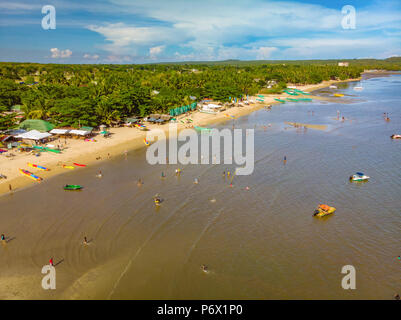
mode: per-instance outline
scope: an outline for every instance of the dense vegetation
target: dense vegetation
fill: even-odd
[[[197,101],[206,97],[221,101],[228,101],[229,97],[237,97],[259,93],[280,92],[288,83],[305,84],[312,84],[331,79],[345,79],[359,77],[363,70],[376,68],[394,70],[401,70],[401,60],[395,58],[384,60],[349,60],[350,67],[339,67],[336,60],[320,61],[283,61],[277,62],[229,61],[212,63],[182,64],[116,65],[75,65],[16,63],[0,63],[0,126],[0,130],[13,125],[15,114],[9,114],[10,107],[20,104],[25,118],[36,119],[46,119],[59,126],[97,125],[110,123],[134,115],[143,116],[152,113],[166,113],[169,109],[189,104],[195,96]],[[266,89],[268,83],[276,83],[272,88]]]

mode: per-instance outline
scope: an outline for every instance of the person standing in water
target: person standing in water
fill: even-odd
[[[84,238],[83,242],[86,246],[88,243],[87,238],[85,235]]]
[[[1,237],[1,241],[5,241],[6,240],[4,234],[2,234]]]
[[[287,159],[285,155],[283,161],[285,165],[287,160]]]

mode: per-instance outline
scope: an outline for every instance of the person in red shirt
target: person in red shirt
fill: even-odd
[[[52,266],[54,266],[53,261],[52,257],[51,259],[50,257],[49,264]]]

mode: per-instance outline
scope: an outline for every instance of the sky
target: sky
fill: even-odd
[[[271,60],[385,58],[401,55],[401,0],[293,0],[289,1],[269,0],[63,0],[0,0],[0,61],[55,63],[144,63],[182,61],[208,61],[234,59],[249,60]],[[42,19],[49,25],[48,11],[41,12],[46,4],[55,8],[55,28],[43,28]],[[351,6],[354,10],[342,9]]]

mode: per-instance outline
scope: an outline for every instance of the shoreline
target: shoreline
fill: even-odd
[[[12,185],[12,192],[20,191],[31,187],[38,183],[29,179],[18,172],[18,169],[27,168],[27,162],[36,163],[49,168],[50,171],[40,171],[33,168],[27,169],[45,180],[57,175],[71,171],[61,167],[61,164],[71,165],[74,162],[87,164],[87,167],[97,163],[99,164],[116,156],[121,155],[126,151],[133,151],[145,147],[143,140],[146,136],[146,132],[133,128],[120,127],[107,129],[112,133],[111,138],[94,137],[99,142],[84,142],[83,140],[67,139],[67,149],[61,154],[44,153],[38,158],[32,154],[17,154],[15,158],[10,159],[3,156],[0,159],[1,174],[7,175],[7,179],[0,180],[0,196],[10,193],[8,185]],[[247,106],[239,107],[233,107],[223,112],[213,115],[203,113],[196,111],[188,116],[178,117],[179,120],[193,119],[191,126],[202,126],[226,122],[231,120],[227,116],[232,116],[236,119],[263,108],[267,105],[281,104],[273,99],[278,98],[283,98],[289,96],[283,92],[282,94],[268,94],[263,95],[265,100],[263,103],[255,103]],[[296,88],[309,93],[324,88],[328,87],[333,84],[360,81],[362,77],[354,79],[324,81],[318,84],[312,85],[297,85]],[[168,125],[146,125],[150,130],[155,129],[159,129],[163,130],[168,138]],[[177,123],[177,133],[184,129],[188,128],[188,124]],[[73,170],[81,170],[86,169],[77,167]],[[102,160],[95,160],[100,156]],[[257,97],[249,97],[254,100]],[[50,143],[58,144],[56,141]],[[64,138],[59,140],[63,142]]]

